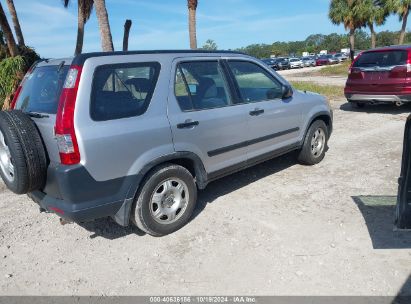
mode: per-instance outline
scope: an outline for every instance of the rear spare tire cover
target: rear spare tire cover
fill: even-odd
[[[0,111],[0,174],[7,187],[16,194],[23,194],[42,189],[45,185],[47,170],[47,160],[45,148],[38,130],[31,118],[22,112],[17,110],[10,111]]]

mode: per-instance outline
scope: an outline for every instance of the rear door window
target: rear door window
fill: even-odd
[[[181,108],[183,111],[194,110],[203,110],[227,106],[231,104],[229,90],[225,78],[218,61],[194,61],[190,62],[183,62],[178,65],[175,82],[175,95]]]
[[[123,118],[142,115],[147,109],[153,94],[159,74],[160,68],[159,63],[133,63],[131,64],[121,64],[105,65],[97,67],[94,74],[93,85],[91,100],[91,109],[90,114],[92,119],[96,121],[103,121]]]
[[[354,67],[366,68],[369,67],[385,67],[401,65],[405,65],[407,58],[407,51],[401,50],[392,50],[390,51],[385,51],[367,52],[362,54],[355,62],[353,66]]]
[[[25,81],[20,93],[16,102],[15,108],[27,112],[38,112],[42,113],[55,114],[57,110],[59,99],[62,89],[69,67],[70,66],[62,66],[52,65],[50,66],[43,66],[35,68]]]

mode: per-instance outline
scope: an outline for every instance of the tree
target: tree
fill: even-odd
[[[375,48],[376,46],[377,36],[374,28],[374,24],[378,26],[383,25],[385,22],[389,14],[389,11],[386,5],[386,1],[384,0],[367,0],[366,3],[368,9],[366,13],[366,23],[370,30],[371,36],[371,48]]]
[[[399,44],[403,44],[404,42],[405,34],[409,13],[411,2],[411,0],[386,0],[386,5],[389,11],[394,13],[398,15],[400,23],[402,20],[402,26],[400,31],[399,40]]]
[[[101,38],[102,48],[104,52],[114,51],[113,43],[108,16],[107,9],[106,10],[105,0],[94,0],[94,4],[98,21],[99,25],[100,32]]]
[[[197,45],[196,28],[196,12],[198,4],[198,0],[187,0],[188,5],[189,17],[189,30],[190,48],[193,49],[197,49]]]
[[[350,47],[351,59],[354,60],[355,40],[355,31],[360,28],[366,25],[367,18],[365,17],[369,15],[370,6],[367,5],[367,0],[331,0],[329,11],[329,17],[333,24],[343,24],[346,30],[349,30],[350,40]]]
[[[78,0],[78,20],[77,35],[76,46],[74,54],[77,55],[82,53],[83,44],[84,38],[84,30],[85,24],[88,20],[90,17],[92,11],[93,5],[93,0]],[[68,7],[70,0],[63,0],[64,4],[64,7]]]
[[[19,47],[20,46],[25,46],[25,44],[22,32],[17,14],[14,4],[13,0],[6,0],[10,14],[11,14],[13,24]]]
[[[214,40],[210,39],[208,39],[202,47],[203,50],[217,50],[218,48],[218,47]]]
[[[0,26],[6,40],[7,46],[10,54],[13,58],[19,54],[17,46],[12,32],[7,19],[1,3],[0,4]]]
[[[129,35],[130,29],[132,25],[132,21],[128,19],[125,22],[124,27],[123,44],[123,51],[128,51],[128,45]]]

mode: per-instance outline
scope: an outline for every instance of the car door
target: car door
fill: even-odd
[[[234,105],[231,90],[219,59],[210,57],[191,58],[177,59],[173,64],[173,84],[169,95],[168,110],[168,115],[173,136],[173,140],[176,151],[190,151],[200,157],[206,170],[212,176],[216,176],[233,167],[245,165],[247,149],[246,145],[247,137],[246,129],[247,119],[246,105]]]
[[[284,99],[282,97],[284,84],[266,69],[257,63],[252,61],[238,60],[228,60],[227,63],[237,86],[241,98],[243,102],[249,105],[247,130],[248,140],[247,159],[252,160],[266,154],[294,147],[299,141],[300,130],[302,121],[301,106],[294,100],[292,96]]]

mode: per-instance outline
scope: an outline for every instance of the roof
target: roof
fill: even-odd
[[[132,55],[147,54],[237,54],[246,55],[242,53],[234,51],[218,51],[196,50],[149,50],[145,51],[126,51],[104,52],[99,52],[83,53],[78,55],[73,58],[72,65],[83,65],[88,58],[106,56]]]
[[[390,46],[380,47],[372,49],[366,50],[363,52],[378,51],[395,50],[402,50],[411,49],[411,45],[392,45]]]

